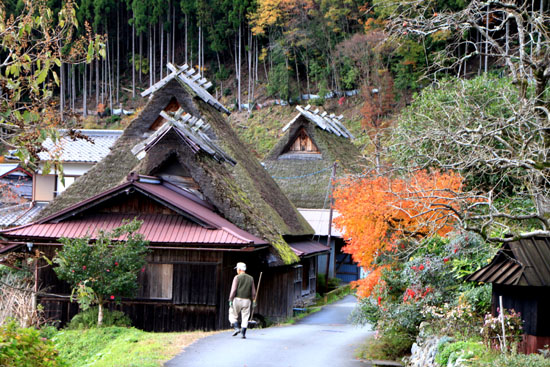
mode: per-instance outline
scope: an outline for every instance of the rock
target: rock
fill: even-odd
[[[437,351],[438,346],[441,338],[433,336],[432,337],[418,338],[416,343],[414,343],[411,349],[411,356],[406,362],[406,367],[438,367],[435,362],[435,358]]]

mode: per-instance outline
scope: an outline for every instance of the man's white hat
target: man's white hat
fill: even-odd
[[[246,271],[246,267],[247,268],[245,263],[243,262],[238,262],[235,268],[236,269],[244,271]]]

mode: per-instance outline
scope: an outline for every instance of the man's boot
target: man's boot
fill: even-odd
[[[234,331],[232,335],[233,336],[237,336],[235,335],[239,334],[240,331],[239,324],[236,322],[232,324],[233,329],[234,327]]]
[[[246,332],[247,328],[242,328],[241,330],[242,338],[245,339],[246,339]]]

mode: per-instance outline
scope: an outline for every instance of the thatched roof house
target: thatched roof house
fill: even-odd
[[[282,236],[299,236],[312,234],[313,230],[255,158],[250,154],[222,115],[227,110],[202,87],[203,78],[193,82],[188,69],[181,69],[171,66],[173,73],[142,94],[151,96],[149,101],[138,117],[131,122],[112,149],[111,153],[84,175],[78,179],[42,213],[42,218],[122,183],[130,172],[146,175],[170,177],[180,176],[200,188],[200,192],[224,217],[244,230],[267,240],[274,247],[272,265],[297,263],[298,258]],[[132,151],[162,127],[170,117],[166,113],[171,113],[174,120],[187,115],[200,119],[208,128],[202,128],[204,134],[222,150],[228,159],[220,159],[203,149],[196,151],[173,129],[164,128],[162,140],[153,145],[141,161]],[[181,116],[175,117],[176,112]]]
[[[256,278],[263,273],[262,290],[259,295],[257,312],[276,321],[289,317],[296,303],[315,296],[316,284],[317,256],[328,251],[326,247],[310,240],[314,232],[258,161],[246,150],[222,115],[227,110],[202,87],[207,82],[186,67],[178,68],[170,66],[173,72],[144,93],[152,96],[143,111],[126,129],[106,157],[55,199],[35,223],[3,231],[2,235],[23,252],[33,247],[53,258],[61,237],[76,238],[88,234],[92,239],[99,230],[109,231],[124,220],[136,217],[144,222],[139,230],[149,242],[150,254],[140,276],[138,297],[109,304],[109,308],[119,308],[129,315],[135,326],[148,330],[169,331],[192,329],[218,329],[227,327],[228,297],[236,263],[241,260],[248,264],[248,272]],[[48,288],[50,293],[40,299],[47,317],[66,322],[78,311],[77,306],[68,300],[69,286],[56,277],[51,267],[41,264],[36,281]]]
[[[314,110],[309,106],[305,107],[297,106],[298,115],[283,128],[286,133],[267,156],[264,162],[265,168],[297,208],[328,208],[328,190],[333,165],[336,161],[338,165],[336,177],[341,177],[348,173],[356,173],[360,171],[361,154],[351,141],[354,137],[341,122],[343,116],[334,116],[318,110]]]

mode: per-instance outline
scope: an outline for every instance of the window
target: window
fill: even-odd
[[[139,298],[159,299],[172,299],[173,295],[173,264],[154,264],[150,263],[145,266],[145,271],[141,273],[139,281],[140,283]]]

